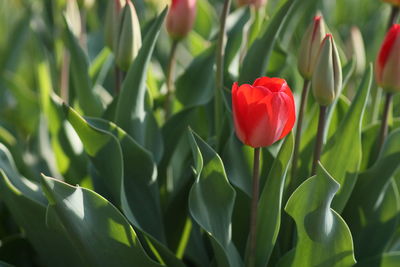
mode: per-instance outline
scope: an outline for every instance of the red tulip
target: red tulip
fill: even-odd
[[[276,78],[263,77],[257,79],[252,85],[244,84],[240,86],[236,83],[233,84],[232,91],[232,97],[233,115],[236,134],[241,141],[247,145],[255,148],[268,146],[281,139],[287,135],[293,128],[295,121],[295,102],[291,90],[284,79]]]
[[[180,39],[184,37],[189,33],[193,26],[195,20],[196,12],[196,0],[172,0],[172,4],[170,8],[167,16],[166,27],[169,34],[172,38],[176,39]]]
[[[381,47],[379,54],[376,61],[376,79],[378,84],[385,90],[392,93],[396,92],[400,92],[400,24],[394,24],[388,32]]]

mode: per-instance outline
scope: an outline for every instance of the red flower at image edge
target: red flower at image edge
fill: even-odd
[[[245,144],[255,148],[269,146],[287,135],[292,129],[294,125],[296,116],[295,113],[295,102],[291,90],[284,79],[276,78],[263,77],[257,79],[252,85],[246,84],[239,86],[238,83],[234,83],[232,89],[232,96],[233,116],[236,134],[239,139]]]

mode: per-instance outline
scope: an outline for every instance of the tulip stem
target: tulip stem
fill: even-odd
[[[247,266],[252,267],[255,265],[256,243],[257,218],[259,191],[259,180],[260,158],[260,148],[254,148],[254,160],[253,167],[252,190],[252,194],[251,209],[250,222],[249,245],[248,263]]]
[[[170,52],[167,70],[167,81],[166,79],[167,90],[165,104],[164,108],[165,112],[165,116],[166,120],[170,117],[172,110],[171,111],[174,94],[174,73],[176,62],[176,54],[177,48],[179,41],[175,40],[173,40]]]
[[[121,87],[123,76],[122,70],[117,66],[115,66],[115,93],[118,95],[120,93]]]
[[[325,129],[326,111],[327,106],[320,106],[319,118],[317,134],[317,138],[315,146],[314,154],[314,158],[313,162],[311,175],[315,175],[316,173],[317,166],[318,162],[320,159],[323,143],[324,133]]]
[[[214,100],[214,108],[215,120],[214,118],[215,128],[216,145],[217,151],[219,144],[219,135],[221,131],[222,126],[223,106],[222,96],[224,83],[223,79],[224,67],[225,43],[226,35],[225,30],[226,32],[226,21],[229,11],[231,3],[231,0],[225,0],[223,8],[220,19],[220,26],[218,38],[216,60],[216,84]]]
[[[378,142],[378,148],[377,152],[379,153],[380,152],[386,137],[388,133],[388,119],[390,111],[391,103],[392,103],[393,95],[392,93],[386,93],[386,98],[385,102],[384,111],[381,123],[380,132]]]
[[[292,164],[292,169],[291,176],[292,180],[291,185],[291,190],[289,191],[293,191],[297,186],[297,176],[296,178],[297,170],[298,156],[301,139],[302,126],[305,108],[306,105],[309,92],[310,85],[310,81],[306,79],[305,78],[302,92],[301,99],[298,116],[296,129],[295,140],[293,155]]]
[[[387,28],[387,31],[389,31],[392,26],[392,25],[396,23],[398,18],[400,8],[396,6],[392,6],[391,11],[390,17]]]

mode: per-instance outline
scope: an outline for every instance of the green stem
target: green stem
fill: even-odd
[[[314,157],[311,175],[315,175],[316,173],[317,166],[320,159],[323,143],[324,132],[325,128],[326,112],[326,106],[320,106],[319,120],[318,125],[317,136],[316,145],[315,143]]]
[[[378,142],[378,148],[377,152],[379,153],[380,152],[386,137],[388,133],[388,121],[390,110],[391,105],[393,97],[393,94],[391,93],[386,93],[386,97],[385,102],[384,111],[381,123],[380,132]]]
[[[215,125],[214,128],[216,140],[216,145],[217,151],[219,144],[219,135],[221,131],[222,126],[223,106],[222,98],[223,88],[224,83],[223,80],[224,64],[225,46],[226,32],[225,34],[226,28],[226,21],[229,11],[231,3],[231,0],[225,0],[220,20],[220,26],[217,46],[216,63],[216,84],[214,100],[214,107],[215,117],[214,121]]]
[[[256,245],[257,218],[259,191],[259,180],[260,158],[260,148],[254,148],[254,156],[253,173],[252,184],[253,182],[252,189],[252,197],[251,208],[250,223],[249,244],[248,267],[252,267],[255,265]]]
[[[179,41],[177,40],[173,40],[173,41],[170,52],[167,70],[167,78],[166,83],[167,87],[167,91],[164,109],[165,111],[165,116],[167,120],[170,117],[171,113],[171,108],[174,96],[174,73],[176,62],[176,54],[177,48]]]
[[[298,180],[296,175],[297,173],[298,157],[300,144],[301,140],[302,125],[303,123],[304,113],[306,105],[309,92],[310,85],[310,81],[305,79],[304,81],[299,110],[297,121],[295,140],[293,155],[292,163],[292,167],[291,178],[292,178],[291,187],[292,187],[290,191],[292,191],[297,187],[297,180]]]
[[[116,65],[115,66],[115,92],[117,96],[119,94],[121,89],[122,79],[123,74],[121,69]]]

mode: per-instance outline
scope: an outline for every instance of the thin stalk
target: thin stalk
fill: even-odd
[[[393,94],[391,93],[386,93],[386,97],[385,102],[384,111],[381,123],[380,132],[378,142],[378,153],[379,153],[382,147],[386,137],[388,133],[388,121],[389,113],[393,97]]]
[[[257,212],[259,193],[259,180],[260,158],[260,148],[254,148],[254,165],[253,163],[252,193],[251,212],[250,219],[249,248],[248,263],[247,267],[252,267],[255,265],[256,243],[257,218]]]
[[[298,116],[297,121],[294,149],[293,153],[292,166],[292,170],[291,174],[292,180],[292,188],[291,192],[297,185],[297,180],[296,176],[297,172],[298,156],[301,139],[302,126],[303,122],[305,107],[306,107],[307,99],[309,92],[310,85],[310,81],[305,79],[302,92],[301,99]]]
[[[314,157],[311,175],[315,175],[316,173],[317,166],[320,159],[323,143],[324,132],[325,128],[326,114],[326,106],[320,106],[319,120],[318,125],[317,136],[316,145],[315,143]]]
[[[114,69],[115,71],[115,92],[117,96],[120,93],[123,76],[123,73],[121,69],[120,69],[116,64]]]
[[[60,80],[60,95],[64,102],[68,104],[69,102],[69,75],[70,59],[70,55],[68,50],[64,48],[63,55],[63,59],[61,67]]]
[[[179,41],[175,40],[173,40],[170,52],[167,69],[167,78],[166,83],[167,87],[167,91],[164,109],[165,111],[165,116],[167,120],[170,117],[171,113],[171,108],[173,100],[174,94],[174,73],[176,62],[176,54],[177,48]]]
[[[388,23],[387,30],[389,30],[392,26],[392,25],[396,23],[399,15],[399,12],[400,8],[395,6],[392,6],[391,11],[390,17]]]
[[[218,38],[216,60],[216,84],[214,100],[214,108],[215,116],[214,121],[215,125],[214,128],[216,139],[216,147],[218,150],[219,142],[219,135],[221,131],[222,124],[223,108],[222,95],[224,82],[223,81],[224,57],[225,53],[226,33],[225,34],[226,28],[226,21],[229,11],[231,3],[231,0],[225,0],[224,3],[223,8],[220,19],[220,26]]]

